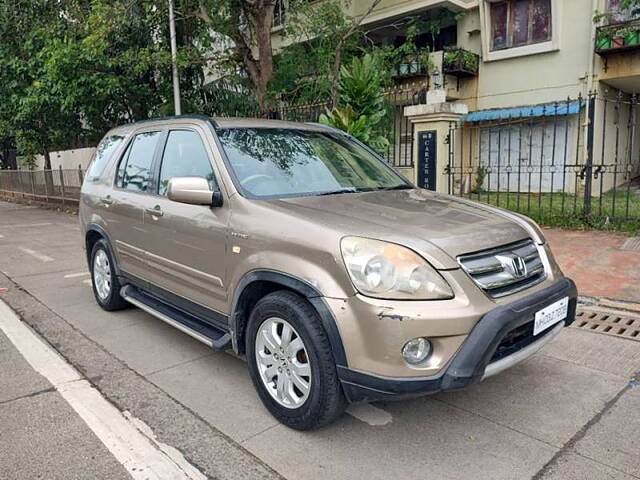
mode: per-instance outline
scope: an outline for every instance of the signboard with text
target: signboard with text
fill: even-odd
[[[436,191],[436,182],[437,172],[436,168],[437,154],[437,131],[433,130],[423,131],[418,133],[418,154],[417,175],[418,187]]]

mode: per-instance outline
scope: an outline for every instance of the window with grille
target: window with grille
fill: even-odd
[[[490,40],[491,50],[500,50],[550,41],[552,37],[552,21],[551,0],[503,0],[489,2],[490,24],[491,36]]]

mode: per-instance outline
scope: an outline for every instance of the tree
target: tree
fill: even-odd
[[[63,144],[76,134],[80,122],[77,114],[64,113],[59,96],[58,97],[43,72],[46,61],[43,50],[50,36],[58,33],[61,27],[60,11],[50,2],[26,2],[3,2],[0,6],[0,36],[3,40],[0,44],[0,91],[3,101],[0,110],[0,137],[11,140],[23,154],[43,153],[45,160],[45,168],[51,168],[49,152],[58,145]]]
[[[361,15],[353,19],[350,26],[340,38],[336,46],[335,51],[334,67],[332,80],[331,93],[331,102],[332,106],[335,106],[337,102],[337,96],[338,80],[340,75],[342,52],[345,44],[352,35],[357,32],[362,23],[382,0],[373,0],[368,9]]]
[[[275,55],[274,77],[269,88],[273,96],[286,98],[287,103],[299,103],[325,101],[330,95],[336,48],[339,42],[351,25],[351,21],[345,14],[340,0],[329,0],[319,3],[302,2],[287,17],[283,33],[284,39],[288,44]],[[359,45],[362,39],[361,35],[351,35],[343,47],[348,62],[353,54],[360,54]]]
[[[381,154],[385,152],[389,144],[388,140],[379,132],[380,123],[386,114],[385,102],[382,87],[383,78],[381,74],[378,59],[369,53],[360,58],[353,58],[349,68],[342,65],[337,90],[339,104],[320,116],[319,121],[323,123],[345,131],[358,139]]]
[[[172,110],[171,64],[168,41],[167,4],[166,0],[68,0],[64,2],[0,0],[0,96],[0,139],[3,144],[17,146],[22,154],[43,153],[49,166],[48,152],[56,147],[69,148],[88,141],[93,144],[110,128],[118,124],[155,116]],[[202,22],[181,17],[177,23],[184,111],[201,111],[204,101],[202,51],[194,45]],[[194,0],[182,0],[177,3],[185,9]]]
[[[251,81],[253,91],[260,110],[265,114],[268,110],[268,85],[273,75],[273,50],[271,42],[271,38],[276,0],[200,0],[197,8],[191,11],[185,10],[184,15],[189,16],[195,16],[203,21],[207,27],[203,34],[206,39],[206,44],[211,44],[211,31],[218,33],[217,40],[223,44],[225,36],[233,43],[226,48],[221,49],[210,59],[226,63],[228,68],[234,69],[235,65],[240,65]]]

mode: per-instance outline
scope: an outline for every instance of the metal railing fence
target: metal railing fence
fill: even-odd
[[[76,169],[68,169],[36,170],[27,169],[11,170],[0,170],[0,195],[13,197],[26,198],[49,203],[57,203],[63,206],[68,203],[75,204],[79,202],[81,186],[84,179],[84,171],[80,166]]]
[[[603,222],[639,222],[640,218],[640,129],[637,120],[639,97],[591,93],[585,98],[570,99],[541,106],[532,106],[529,112],[525,106],[517,116],[490,121],[451,123],[449,133],[449,155],[445,173],[450,194],[462,196],[526,214],[543,221],[550,218],[564,218],[569,223],[574,218]]]

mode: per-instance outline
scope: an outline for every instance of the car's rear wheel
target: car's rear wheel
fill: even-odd
[[[266,296],[257,303],[250,316],[246,338],[246,351],[250,374],[261,399],[272,415],[285,425],[301,430],[317,428],[332,422],[343,412],[346,402],[340,385],[329,341],[315,310],[305,299],[290,291],[279,291]]]
[[[114,261],[105,240],[98,240],[93,247],[91,255],[91,276],[94,295],[98,304],[105,310],[110,311],[122,309],[129,305],[120,295],[120,291],[121,285],[115,271]]]

